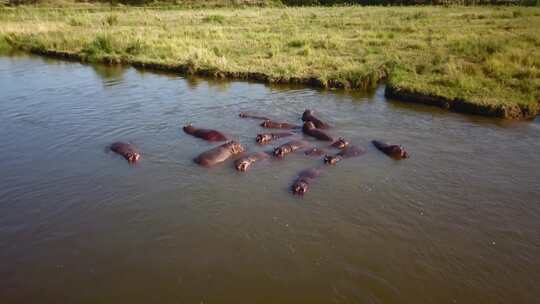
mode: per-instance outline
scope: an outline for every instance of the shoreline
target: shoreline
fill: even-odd
[[[501,105],[495,106],[475,103],[462,99],[450,99],[440,96],[417,93],[411,90],[387,84],[385,90],[385,97],[405,102],[416,103],[438,107],[452,112],[476,115],[487,117],[499,118],[509,120],[534,120],[540,113],[533,113],[526,108],[523,108],[518,105]]]
[[[151,71],[167,72],[187,76],[191,75],[221,79],[252,81],[267,84],[279,84],[302,85],[313,88],[335,90],[361,90],[363,87],[355,87],[348,83],[336,80],[330,80],[326,84],[316,78],[274,78],[262,73],[252,72],[232,72],[207,69],[195,68],[187,64],[170,65],[135,61],[106,57],[96,61],[91,61],[81,54],[60,51],[35,49],[28,50],[18,49],[35,55],[76,62],[87,63],[94,62],[109,65],[125,65],[140,69]],[[386,83],[384,96],[402,102],[415,103],[434,106],[453,112],[511,120],[534,120],[540,113],[532,113],[525,108],[521,108],[517,105],[511,106],[499,105],[501,106],[484,105],[461,99],[450,99],[440,96],[417,93],[411,90],[388,84],[386,74],[377,81],[378,84]]]
[[[235,79],[270,84],[304,86],[325,90],[368,91],[382,84],[387,85],[385,95],[395,100],[437,106],[451,111],[510,120],[532,120],[540,113],[540,54],[534,51],[540,44],[533,25],[540,24],[540,9],[497,8],[488,6],[475,8],[455,7],[448,8],[434,7],[347,7],[268,8],[182,10],[141,10],[127,7],[117,12],[106,10],[81,11],[74,9],[43,10],[30,7],[3,11],[0,30],[0,50],[10,50],[74,61],[129,65],[135,68],[219,79]],[[470,27],[475,31],[462,31]]]
[[[282,77],[273,77],[264,73],[254,72],[238,72],[222,71],[215,69],[208,69],[196,67],[189,64],[183,64],[171,65],[149,62],[145,62],[104,56],[96,60],[89,60],[86,56],[76,53],[52,50],[14,48],[20,51],[41,56],[76,62],[87,63],[96,63],[108,65],[125,65],[151,71],[155,71],[168,72],[181,75],[189,75],[234,80],[247,80],[267,84],[275,84],[304,85],[308,87],[323,89],[334,90],[338,89],[343,90],[357,90],[368,89],[362,84],[365,82],[359,82],[359,85],[355,85],[350,82],[333,79],[329,79],[326,83],[315,77],[304,78],[300,77],[292,77],[288,78]],[[376,82],[376,84],[384,83],[387,78],[387,72],[381,70],[381,76]]]

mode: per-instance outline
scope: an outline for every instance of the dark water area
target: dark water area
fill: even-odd
[[[130,68],[91,66],[30,57],[0,57],[0,303],[539,303],[540,287],[540,122],[510,122],[450,113],[435,108],[385,100],[382,87],[371,94],[328,92],[296,87],[276,87],[244,82],[224,82],[143,72]],[[367,154],[326,169],[304,198],[294,197],[288,190],[298,171],[319,165],[321,160],[297,154],[280,161],[260,161],[248,173],[236,173],[230,161],[210,169],[198,167],[191,159],[214,145],[182,133],[181,127],[187,123],[222,130],[255,152],[269,149],[254,145],[255,134],[262,131],[257,121],[237,118],[239,111],[258,113],[295,123],[307,107],[335,126],[329,132],[367,149]],[[105,147],[117,140],[133,142],[142,152],[142,161],[133,167],[116,154],[107,153]],[[376,150],[369,142],[375,138],[405,145],[412,158],[396,162]]]

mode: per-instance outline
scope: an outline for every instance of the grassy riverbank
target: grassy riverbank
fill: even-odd
[[[114,8],[93,5],[86,7],[54,9],[32,7],[0,8],[0,49],[10,47],[45,54],[70,57],[77,60],[131,63],[135,65],[220,77],[249,78],[269,82],[292,82],[330,88],[369,88],[386,78],[389,84],[388,95],[397,98],[434,104],[458,111],[515,119],[532,118],[538,114],[540,97],[540,8],[495,7],[278,7],[233,9],[229,8],[184,10],[137,8]]]

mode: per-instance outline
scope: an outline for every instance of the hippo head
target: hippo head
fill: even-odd
[[[302,117],[303,120],[307,120],[309,116],[312,116],[313,115],[313,111],[309,109],[306,109],[303,114]]]
[[[246,113],[242,112],[240,112],[239,115],[239,117],[243,118],[247,117]]]
[[[258,134],[256,138],[256,141],[261,144],[267,143],[268,142],[272,140],[272,135],[270,134]]]
[[[271,122],[270,120],[266,120],[262,122],[261,125],[261,126],[266,128],[270,128],[272,123]]]
[[[290,148],[286,147],[278,147],[273,151],[273,155],[278,158],[283,158],[286,154],[290,152]]]
[[[250,161],[246,159],[242,160],[239,160],[239,161],[235,163],[235,168],[239,171],[243,172],[247,171],[251,164],[251,161]]]
[[[334,165],[341,160],[341,157],[335,156],[326,155],[324,158],[324,163],[328,165]]]
[[[184,131],[189,134],[194,131],[194,128],[191,123],[186,125],[183,128]]]
[[[401,157],[404,158],[409,158],[409,154],[408,153],[405,149],[404,147],[400,146],[401,152]]]
[[[237,154],[241,153],[245,151],[245,148],[239,143],[235,141],[232,141],[228,143],[228,146],[232,154]]]
[[[407,152],[403,146],[394,145],[389,148],[390,152],[390,155],[394,158],[399,159],[408,158],[409,156]]]
[[[302,180],[298,180],[292,185],[291,189],[294,195],[304,195],[309,189],[309,185],[306,181]]]
[[[342,137],[340,137],[337,141],[332,144],[332,147],[338,148],[339,149],[343,149],[349,145],[349,142]]]
[[[306,121],[303,126],[304,131],[305,130],[316,129],[316,128],[315,124],[311,121]]]
[[[127,153],[126,158],[127,159],[129,163],[133,163],[137,162],[140,158],[140,154],[138,153]]]

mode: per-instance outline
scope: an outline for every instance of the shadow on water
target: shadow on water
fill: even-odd
[[[112,87],[123,82],[124,78],[123,79],[124,75],[130,68],[123,65],[110,65],[94,64],[90,64],[90,65],[97,76],[99,76],[102,80],[105,87]]]
[[[468,121],[472,123],[490,125],[504,128],[517,126],[530,123],[530,121],[515,121],[483,116],[464,113],[456,113],[434,106],[408,102],[404,101],[385,98],[389,108],[412,113],[419,113],[430,114],[436,117],[444,117],[451,116]],[[538,121],[538,117],[537,119],[534,121]]]
[[[150,70],[138,67],[133,67],[139,74],[143,75],[147,74],[154,75],[161,75],[174,78],[181,77],[185,80],[190,89],[196,89],[203,84],[208,87],[214,88],[220,91],[225,92],[229,89],[231,84],[237,82],[252,84],[262,84],[258,81],[248,80],[237,80],[221,79],[212,77],[181,75],[175,73],[164,71],[154,70]],[[307,85],[297,84],[262,83],[270,90],[281,91],[312,90],[325,95],[329,95],[342,96],[359,99],[370,99],[377,93],[377,88],[363,91],[355,90],[347,90],[327,89],[311,87],[305,87]]]

